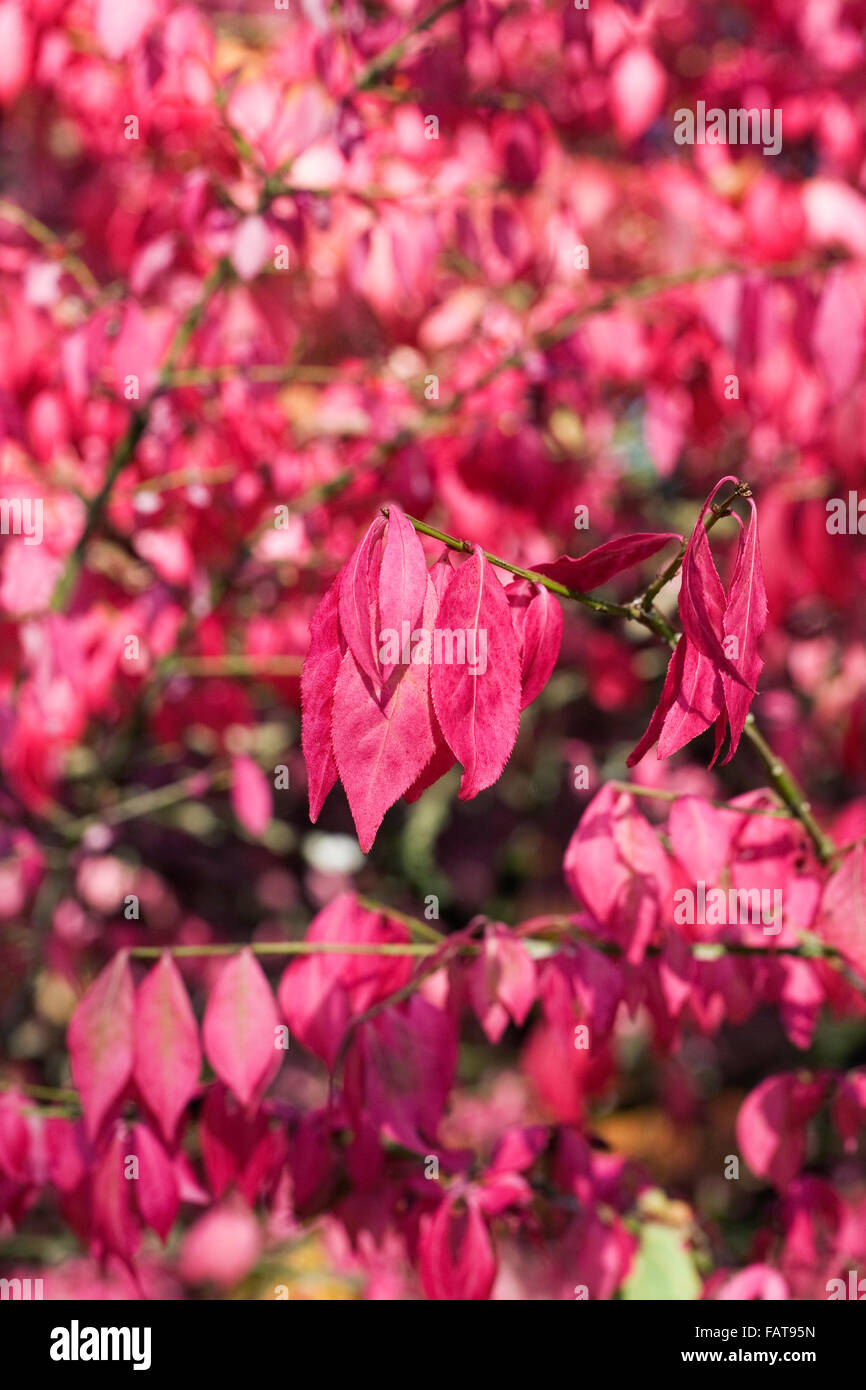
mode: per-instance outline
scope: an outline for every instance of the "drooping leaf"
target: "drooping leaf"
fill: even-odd
[[[438,631],[463,634],[465,659],[462,663],[434,662],[431,669],[431,688],[435,712],[446,740],[464,770],[459,795],[465,801],[498,780],[514,746],[518,728],[521,686],[519,654],[508,602],[503,589],[480,549],[476,549],[472,557],[456,572],[447,587],[436,618]]]
[[[750,520],[743,539],[724,614],[724,631],[731,661],[741,677],[736,681],[723,669],[721,677],[731,733],[729,753],[725,761],[729,761],[736,751],[763,665],[758,649],[758,643],[766,627],[768,607],[758,538],[757,513],[754,501],[749,498]]]
[[[510,605],[513,624],[517,638],[521,669],[521,710],[531,704],[541,692],[549,680],[558,659],[561,643],[563,619],[560,602],[545,588],[517,578],[506,587],[505,593]]]
[[[411,972],[410,957],[323,954],[299,958],[290,962],[283,975],[278,992],[279,1005],[294,1037],[332,1068],[350,1020],[407,983]],[[306,941],[404,945],[410,938],[403,924],[362,907],[352,894],[340,894],[312,920],[306,934]]]
[[[383,541],[386,525],[385,519],[380,516],[374,520],[341,573],[338,601],[339,621],[342,635],[360,670],[378,691],[381,683],[381,671],[378,658],[379,607],[379,577],[382,560]]]
[[[231,769],[231,804],[236,818],[252,838],[261,839],[270,824],[272,817],[272,798],[270,785],[261,767],[247,755],[239,755],[232,758]]]
[[[162,1145],[147,1125],[138,1123],[132,1127],[132,1149],[138,1159],[138,1176],[134,1183],[138,1208],[144,1223],[154,1229],[164,1244],[176,1218],[180,1202],[177,1180],[173,1164]]]
[[[166,952],[140,985],[135,999],[135,1049],[134,1078],[144,1101],[156,1118],[166,1142],[171,1144],[179,1118],[197,1089],[201,1065],[201,1053],[196,1022],[181,974],[170,953]]]
[[[593,916],[625,949],[628,962],[639,964],[668,906],[671,884],[669,859],[648,823],[638,811],[632,796],[609,785],[603,786],[586,809],[565,853],[564,870],[570,888]]]
[[[307,773],[310,820],[316,822],[326,798],[337,778],[337,769],[332,750],[331,733],[333,694],[345,646],[339,628],[339,599],[342,571],[326,592],[313,615],[310,626],[310,641],[301,676],[302,726],[302,747]]]
[[[95,1138],[107,1113],[124,1090],[132,1074],[134,1055],[134,987],[127,953],[121,950],[96,978],[78,1005],[70,1022],[67,1039],[73,1081],[81,1097],[88,1137]]]
[[[400,508],[392,504],[390,508],[379,576],[379,639],[386,631],[395,632],[402,643],[404,621],[410,635],[415,630],[423,611],[428,585],[428,575],[424,553],[417,533]],[[382,662],[382,679],[387,682],[394,668],[394,663]]]
[[[866,844],[860,844],[850,850],[834,873],[828,878],[822,896],[817,926],[817,930],[823,940],[835,947],[862,978],[866,978]]]
[[[435,752],[430,693],[430,666],[411,657],[407,664],[398,666],[378,696],[350,651],[345,652],[334,693],[332,742],[338,770],[348,799],[362,852],[368,853],[386,812],[418,777]],[[433,627],[428,615],[435,612],[435,594],[430,583],[423,626]]]
[[[432,1300],[481,1301],[489,1298],[497,1271],[496,1257],[477,1194],[469,1188],[462,1193],[450,1193],[444,1197],[433,1214],[422,1218],[419,1246],[419,1272],[426,1296]]]
[[[210,995],[203,1020],[202,1035],[205,1053],[215,1072],[233,1092],[243,1107],[249,1107],[276,1071],[283,1054],[275,1045],[279,1017],[272,992],[260,965],[249,948],[245,948],[226,962]]]
[[[742,1155],[753,1172],[783,1189],[796,1177],[802,1166],[806,1150],[807,1124],[821,1106],[826,1090],[826,1081],[822,1078],[801,1079],[798,1074],[784,1074],[769,1077],[758,1085],[746,1098],[739,1111],[736,1128],[737,1139]]]

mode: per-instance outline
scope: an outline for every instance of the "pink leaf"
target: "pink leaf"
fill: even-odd
[[[791,1296],[784,1278],[770,1266],[763,1264],[750,1264],[725,1280],[714,1297],[720,1301],[788,1301]]]
[[[379,577],[379,641],[388,630],[395,633],[399,642],[403,641],[403,623],[408,624],[407,632],[410,636],[422,614],[428,587],[428,578],[425,557],[417,533],[400,508],[392,504],[389,508],[388,523]],[[394,664],[382,662],[382,677],[386,682],[394,669]]]
[[[173,1165],[161,1143],[146,1125],[134,1124],[132,1145],[138,1160],[138,1175],[135,1186],[138,1208],[144,1222],[156,1232],[164,1244],[175,1221],[179,1207],[178,1183]]]
[[[431,689],[436,716],[450,748],[464,768],[459,795],[465,801],[498,780],[514,746],[518,728],[521,684],[518,649],[507,598],[503,589],[479,548],[469,560],[455,573],[446,590],[436,620],[438,630],[464,634],[466,661],[462,664],[433,663],[431,674]]]
[[[332,750],[331,729],[333,694],[345,645],[341,639],[338,614],[341,579],[339,575],[320,601],[310,625],[310,641],[301,676],[302,724],[302,746],[307,772],[310,818],[314,824],[317,820],[323,804],[337,777],[337,769]]]
[[[89,1139],[95,1138],[107,1113],[126,1087],[132,1073],[134,1052],[134,989],[127,953],[121,950],[95,979],[75,1010],[68,1029],[68,1045],[73,1082],[80,1093]]]
[[[378,659],[377,634],[379,630],[378,609],[379,574],[382,561],[382,545],[386,524],[383,517],[376,517],[341,573],[338,606],[341,633],[360,670],[378,691],[381,681],[381,672]]]
[[[658,758],[667,758],[707,729],[723,715],[724,699],[721,678],[712,661],[683,636],[678,644],[677,653],[682,647],[682,664],[680,682],[675,692],[672,706],[664,717],[659,739]]]
[[[204,1016],[202,1032],[205,1053],[216,1073],[233,1092],[244,1107],[249,1107],[277,1070],[282,1053],[275,1046],[279,1018],[271,989],[261,967],[250,949],[246,948],[226,963],[211,993]]]
[[[749,1094],[740,1109],[736,1125],[737,1139],[743,1156],[754,1173],[768,1179],[779,1188],[785,1188],[798,1173],[802,1165],[806,1149],[806,1125],[821,1105],[827,1084],[822,1079],[802,1081],[795,1074],[770,1076]]]
[[[480,953],[470,972],[470,995],[473,1006],[490,1041],[496,1044],[504,1033],[509,1017],[519,1026],[523,1024],[536,996],[536,977],[535,966],[524,944],[505,927],[495,923],[486,929]]]
[[[410,658],[408,664],[397,667],[379,696],[374,692],[350,650],[343,657],[334,693],[333,714],[333,750],[355,824],[361,849],[368,853],[385,813],[416,780],[436,750],[429,687],[430,666]],[[435,610],[435,594],[430,583],[423,625],[432,628],[432,614]]]
[[[158,7],[154,0],[97,0],[95,18],[96,33],[107,55],[113,59],[121,58],[137,45],[147,28],[157,15]]]
[[[255,215],[243,219],[238,225],[233,235],[230,256],[232,264],[241,280],[252,281],[258,274],[272,252],[273,246],[273,238],[264,219],[260,216]]]
[[[727,861],[733,836],[737,828],[736,816],[713,806],[698,796],[689,795],[679,798],[673,803],[669,817],[668,830],[673,852],[695,883],[702,881],[707,884],[716,884]]]
[[[407,983],[411,972],[411,958],[364,955],[337,955],[323,954],[293,960],[285,970],[278,991],[279,1005],[293,1035],[332,1068],[350,1020]],[[410,938],[405,926],[383,915],[365,910],[351,894],[340,894],[309,923],[306,941],[404,945]]]
[[[637,811],[633,797],[606,784],[586,809],[566,851],[564,862],[565,876],[574,894],[612,936],[626,947],[626,959],[631,963],[639,964],[667,908],[671,889],[671,876],[668,858],[648,823]]]
[[[140,1243],[140,1228],[134,1208],[134,1181],[126,1176],[127,1161],[131,1154],[131,1139],[124,1125],[118,1123],[105,1144],[103,1153],[92,1173],[92,1219],[94,1233],[107,1251],[116,1254],[126,1261],[134,1257]]]
[[[723,619],[726,642],[732,663],[739,675],[736,681],[724,669],[721,674],[722,683],[731,732],[729,753],[725,761],[729,761],[736,751],[763,665],[758,649],[759,640],[766,627],[768,606],[758,538],[757,513],[753,500],[749,498],[750,518],[740,551]]]
[[[179,1269],[183,1278],[192,1283],[211,1283],[224,1290],[239,1282],[256,1264],[261,1250],[262,1240],[257,1220],[242,1199],[235,1197],[219,1208],[214,1208],[202,1216],[184,1235],[179,1258]]]
[[[389,1008],[361,1025],[347,1055],[345,1073],[345,1095],[351,1113],[357,1122],[362,1118],[383,1132],[386,1137],[418,1153],[429,1152],[426,1146],[434,1139],[454,1077],[457,1057],[456,1025],[451,1015],[436,1007],[420,994],[413,994],[406,1003]]]
[[[156,1118],[166,1142],[172,1142],[178,1120],[197,1089],[201,1065],[197,1026],[182,977],[170,953],[165,952],[138,989],[135,1004],[135,1080],[143,1099]]]
[[[263,770],[247,755],[233,757],[231,765],[231,804],[236,818],[252,838],[261,839],[269,827],[272,817],[272,802],[271,789]]]
[[[860,844],[848,853],[837,870],[830,877],[825,885],[816,929],[824,940],[837,949],[860,976],[866,979],[866,844]]]
[[[481,1301],[489,1298],[497,1272],[497,1263],[487,1226],[482,1215],[478,1196],[472,1189],[447,1194],[433,1214],[422,1217],[418,1252],[420,1277],[427,1297],[432,1300]],[[455,1212],[455,1206],[462,1198],[465,1205],[465,1212]]]
[[[713,503],[715,496],[725,483],[738,481],[732,476],[725,476],[715,487],[705,502],[686,549],[682,565],[682,578],[679,601],[679,611],[684,631],[691,645],[700,653],[710,659],[720,672],[726,672],[735,681],[742,681],[742,676],[730,663],[724,649],[724,619],[727,602],[724,589],[713,559],[705,524],[705,518]]]
[[[522,681],[521,709],[525,708],[535,700],[547,683],[555,667],[560,651],[563,621],[561,605],[547,589],[517,578],[507,586],[505,592],[510,605],[513,624],[518,643]]]
[[[666,88],[666,70],[649,48],[640,45],[629,49],[615,61],[610,74],[611,104],[617,131],[624,140],[633,140],[642,135],[661,112]]]
[[[556,561],[528,566],[532,571],[554,580],[575,591],[586,592],[599,587],[621,572],[643,561],[656,553],[672,540],[682,541],[682,537],[677,533],[636,533],[607,542],[579,557],[560,556]]]

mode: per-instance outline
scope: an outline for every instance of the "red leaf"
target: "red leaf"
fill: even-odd
[[[247,754],[233,757],[231,767],[231,802],[235,817],[253,839],[261,839],[267,830],[272,818],[272,799],[270,786],[262,769]]]
[[[476,549],[471,559],[456,571],[446,590],[435,621],[439,631],[464,633],[466,661],[462,664],[433,663],[431,674],[431,689],[436,715],[450,748],[463,767],[459,799],[470,799],[499,778],[514,746],[518,728],[521,684],[518,648],[508,602],[503,589],[480,549]],[[469,664],[470,654],[477,658],[474,667]]]
[[[561,605],[547,589],[539,585],[532,585],[518,577],[506,587],[505,592],[511,608],[512,620],[518,643],[522,682],[521,709],[525,708],[535,700],[547,683],[555,667],[560,651],[563,621]]]
[[[386,630],[394,632],[402,643],[403,637],[403,622],[408,623],[408,632],[412,633],[421,616],[427,594],[428,578],[425,556],[416,532],[400,508],[392,504],[389,508],[387,530],[379,576],[379,641]],[[382,679],[387,681],[394,669],[394,663],[382,663]]]
[[[742,681],[742,677],[726,656],[723,644],[725,634],[724,621],[727,602],[724,589],[713,559],[704,520],[718,491],[725,483],[738,481],[732,476],[726,476],[716,486],[706,500],[685,551],[682,567],[682,579],[679,600],[679,612],[685,634],[696,651],[709,658],[720,672],[725,672],[735,681]]]
[[[788,1074],[769,1077],[747,1096],[740,1109],[736,1125],[737,1139],[743,1156],[754,1173],[768,1179],[779,1188],[785,1188],[798,1173],[802,1165],[806,1148],[806,1125],[821,1105],[826,1089],[826,1082],[822,1079],[802,1081],[795,1075]]]
[[[527,566],[532,571],[552,579],[573,590],[584,592],[600,587],[617,574],[637,564],[656,553],[672,540],[682,541],[682,537],[677,533],[635,533],[606,543],[579,557],[562,556],[553,562]]]
[[[337,955],[323,954],[299,958],[291,962],[284,973],[278,991],[280,1007],[293,1035],[332,1068],[350,1020],[406,984],[411,972],[411,958],[367,955]],[[305,940],[323,942],[406,944],[410,935],[403,925],[381,914],[365,910],[351,894],[341,894],[316,916],[307,930]]]
[[[151,1130],[143,1124],[135,1124],[133,1128],[133,1148],[138,1158],[138,1176],[135,1186],[138,1209],[145,1223],[153,1229],[164,1243],[175,1221],[179,1207],[179,1196],[177,1180],[172,1162],[165,1150]]]
[[[345,1095],[351,1113],[358,1123],[362,1119],[381,1130],[386,1137],[415,1152],[426,1153],[440,1122],[455,1073],[457,1054],[456,1028],[453,1016],[436,1007],[420,994],[414,994],[406,1003],[389,1008],[360,1026],[348,1052],[345,1071]]]
[[[166,1142],[171,1144],[179,1118],[197,1089],[201,1065],[197,1025],[181,975],[171,955],[167,951],[138,988],[135,1004],[135,1080],[143,1099],[156,1118]]]
[[[117,1254],[126,1262],[134,1256],[140,1243],[140,1229],[134,1207],[134,1179],[126,1177],[127,1161],[131,1156],[131,1139],[124,1125],[118,1124],[105,1145],[102,1157],[92,1171],[92,1216],[94,1233],[108,1251]]]
[[[302,746],[307,773],[310,819],[315,824],[325,800],[337,778],[337,769],[332,750],[331,733],[333,694],[345,646],[339,628],[339,599],[341,580],[339,575],[319,603],[310,624],[310,641],[301,676],[302,724]]]
[[[639,965],[667,907],[671,889],[670,865],[666,854],[648,823],[638,812],[632,796],[606,784],[597,794],[584,813],[566,851],[564,866],[566,878],[574,894],[612,936],[626,947],[626,960]]]
[[[716,884],[727,861],[733,837],[739,827],[736,815],[713,806],[699,796],[689,795],[678,799],[673,803],[669,817],[668,830],[673,852],[695,883]]]
[[[729,761],[736,751],[763,665],[758,649],[758,642],[766,627],[768,607],[758,538],[757,513],[753,500],[749,499],[751,515],[741,546],[724,616],[725,637],[737,639],[736,655],[730,657],[740,679],[735,680],[723,669],[721,677],[731,732],[729,752],[725,762]]]
[[[490,1041],[496,1044],[504,1033],[509,1017],[519,1026],[523,1024],[536,997],[536,975],[535,966],[523,942],[504,926],[493,924],[486,928],[481,951],[470,972],[469,987],[472,1004]]]
[[[866,979],[866,845],[862,844],[850,851],[825,885],[816,929],[823,939],[839,951],[862,979]]]
[[[487,1226],[481,1213],[478,1195],[471,1190],[450,1193],[442,1200],[433,1215],[422,1216],[418,1252],[420,1277],[427,1297],[432,1300],[481,1301],[489,1298],[496,1277],[497,1263]],[[466,1213],[455,1213],[455,1204],[463,1198]]]
[[[95,979],[75,1010],[68,1029],[68,1046],[73,1081],[80,1094],[89,1139],[95,1138],[108,1111],[124,1090],[132,1074],[134,1051],[134,988],[127,953],[121,950]]]
[[[429,690],[430,666],[413,660],[397,668],[378,696],[349,650],[343,658],[335,689],[333,712],[333,748],[342,783],[346,791],[362,851],[368,853],[385,813],[416,780],[436,750]],[[435,599],[433,588],[429,583],[423,626],[432,627]]]
[[[249,1107],[278,1069],[282,1053],[275,1045],[279,1017],[269,984],[257,960],[248,947],[225,963],[211,994],[204,1016],[202,1032],[205,1053],[216,1073],[233,1092],[244,1107]]]
[[[812,350],[833,399],[837,400],[848,392],[856,381],[863,357],[866,319],[862,297],[862,276],[861,271],[842,266],[830,269],[826,276],[815,316],[812,338]]]
[[[377,517],[371,525],[342,572],[338,600],[339,621],[342,635],[359,668],[378,690],[381,683],[381,672],[378,659],[377,634],[379,630],[378,607],[379,574],[382,561],[382,543],[386,525],[384,517]]]

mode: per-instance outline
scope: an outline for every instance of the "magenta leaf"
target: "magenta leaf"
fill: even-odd
[[[380,627],[378,611],[379,597],[379,578],[382,561],[382,546],[386,523],[383,517],[377,517],[369,528],[341,573],[338,606],[341,633],[359,668],[378,690],[381,682],[381,671],[378,658],[378,635]]]
[[[860,844],[848,853],[838,868],[828,879],[823,892],[816,929],[823,939],[838,950],[861,977],[866,978],[866,845]]]
[[[579,592],[586,592],[599,587],[621,572],[637,564],[656,553],[672,540],[681,541],[682,537],[677,533],[637,533],[610,541],[579,557],[560,556],[556,561],[526,566],[531,570]]]
[[[231,802],[234,813],[238,821],[253,839],[262,839],[272,819],[272,797],[270,785],[263,771],[255,761],[247,755],[239,755],[232,758],[231,767]]]
[[[138,1159],[138,1176],[134,1183],[138,1208],[144,1222],[153,1229],[164,1244],[176,1218],[180,1201],[176,1174],[171,1160],[162,1145],[149,1128],[143,1124],[134,1124],[132,1134],[132,1148]]]
[[[166,952],[140,985],[135,999],[135,1050],[134,1077],[142,1098],[157,1120],[166,1142],[171,1145],[179,1118],[198,1087],[201,1059],[197,1025],[181,975],[170,953]]]
[[[539,585],[533,585],[518,577],[507,586],[505,592],[511,608],[512,620],[518,643],[522,681],[521,709],[525,708],[535,700],[547,683],[555,667],[560,651],[563,621],[560,603],[547,589]]]
[[[519,1026],[523,1024],[536,997],[536,975],[535,966],[525,946],[516,935],[500,924],[492,924],[486,928],[480,953],[471,970],[469,980],[470,999],[490,1042],[497,1043],[505,1031],[509,1018]]]
[[[386,632],[393,632],[402,643],[404,628],[411,636],[421,616],[427,594],[428,578],[425,556],[418,535],[400,508],[392,504],[389,508],[388,522],[379,578],[379,631],[376,638],[381,642]],[[394,663],[382,660],[382,677],[386,682],[394,669]]]
[[[293,1035],[332,1068],[350,1020],[407,983],[411,972],[411,958],[404,957],[323,954],[294,959],[284,972],[278,991],[279,1005]],[[350,893],[340,894],[312,920],[306,934],[306,941],[402,945],[410,941],[406,927],[380,913],[365,910]]]
[[[564,866],[566,880],[577,898],[608,933],[624,946],[627,961],[639,965],[668,908],[671,889],[670,861],[649,824],[637,810],[633,796],[605,784],[586,809],[565,853]]]
[[[108,1112],[124,1090],[132,1074],[134,1054],[134,987],[127,953],[121,950],[95,979],[75,1010],[68,1029],[68,1046],[73,1081],[80,1094],[89,1139],[95,1139]]]
[[[338,613],[341,578],[339,574],[319,603],[310,624],[310,641],[301,676],[302,724],[302,746],[307,772],[310,820],[316,822],[326,798],[337,778],[337,769],[332,750],[331,733],[333,694],[345,646],[340,634]]]
[[[806,1125],[819,1109],[826,1091],[826,1081],[820,1078],[804,1080],[793,1074],[770,1076],[758,1085],[746,1098],[739,1111],[736,1128],[738,1143],[743,1156],[754,1173],[767,1179],[780,1189],[785,1188],[799,1173],[806,1153]]]
[[[431,687],[434,709],[447,743],[464,768],[459,795],[465,801],[498,780],[514,746],[518,729],[521,685],[518,647],[507,598],[503,589],[480,549],[476,549],[472,557],[455,573],[447,587],[436,618],[437,631],[458,637],[451,650],[464,654],[464,661],[434,661],[431,670]]]
[[[750,520],[742,543],[723,618],[725,636],[731,662],[741,677],[736,681],[723,669],[721,676],[731,732],[730,747],[726,763],[736,751],[763,665],[758,649],[758,642],[766,627],[768,609],[758,537],[757,512],[754,501],[749,498]]]
[[[225,964],[211,993],[204,1016],[202,1032],[205,1053],[218,1077],[229,1087],[244,1107],[250,1107],[278,1069],[283,1053],[276,1046],[279,1018],[272,992],[260,965],[249,948],[245,948]]]
[[[415,659],[416,652],[408,651],[406,664],[399,665],[378,695],[349,650],[343,658],[334,694],[332,742],[338,770],[348,799],[361,848],[367,854],[385,814],[421,773],[436,751],[429,691],[430,665]],[[425,606],[424,629],[432,629],[436,601],[433,586],[429,583]]]
[[[447,1194],[433,1213],[422,1218],[419,1242],[419,1270],[425,1293],[429,1299],[439,1301],[480,1301],[489,1299],[497,1271],[497,1261],[478,1194],[467,1187],[463,1192],[455,1191]]]

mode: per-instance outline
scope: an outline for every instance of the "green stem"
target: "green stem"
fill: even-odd
[[[413,37],[429,29],[444,15],[462,4],[464,0],[444,0],[435,9],[411,28],[398,40],[369,63],[354,84],[357,91],[366,91],[376,84],[379,75],[395,65],[405,53]]]

